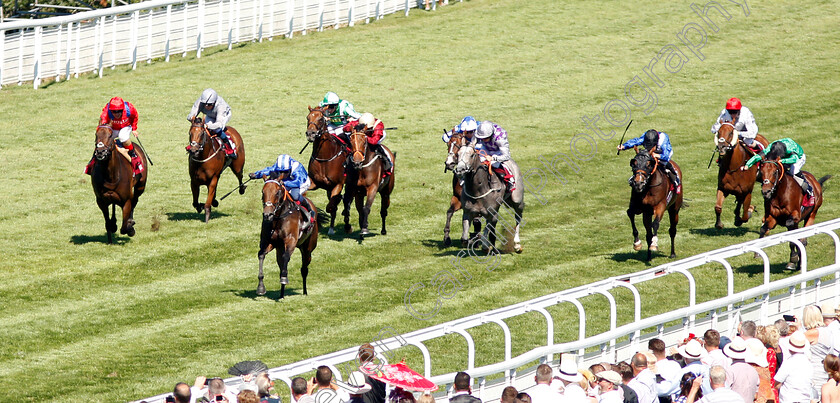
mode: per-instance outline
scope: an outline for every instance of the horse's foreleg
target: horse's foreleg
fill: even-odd
[[[284,298],[285,292],[285,287],[288,283],[288,264],[291,254],[291,253],[286,250],[289,248],[280,249],[279,247],[276,251],[276,256],[277,262],[280,272],[280,280],[281,288],[280,299]]]
[[[299,249],[302,257],[301,273],[303,288],[303,294],[308,296],[307,289],[306,280],[308,275],[309,269],[308,267],[311,261],[311,251],[309,246],[310,242],[308,241]],[[314,234],[309,236],[315,236]]]
[[[789,243],[790,250],[790,254],[789,263],[786,265],[786,269],[793,270],[797,269],[800,263],[800,259],[801,255],[798,247],[793,242]],[[786,226],[788,231],[792,231],[798,229],[798,222],[796,222],[791,225]],[[802,244],[805,245],[805,243]]]
[[[115,233],[117,230],[116,221],[114,215],[113,204],[112,207],[112,212],[109,217],[108,208],[109,204],[103,200],[97,200],[97,203],[104,217],[108,244],[112,244],[112,233]]]
[[[653,216],[652,212],[645,211],[643,214],[643,223],[645,227],[646,231],[646,240],[648,247],[647,261],[650,261],[652,258],[652,252],[655,251],[654,247],[655,231],[653,228]]]
[[[191,188],[193,201],[192,203],[193,209],[194,207],[199,214],[203,211],[203,206],[198,203],[198,197],[200,193],[200,185],[197,180],[193,177],[191,180]]]
[[[211,180],[207,187],[208,189],[207,199],[204,206],[205,218],[205,223],[209,222],[211,214],[211,208],[219,205],[216,199],[216,188],[219,180],[219,176],[214,176]]]
[[[772,215],[766,214],[764,218],[763,224],[761,226],[759,230],[759,239],[765,237],[769,232],[771,230],[777,225],[776,219]],[[758,258],[761,256],[757,253],[754,253],[754,258]],[[769,206],[765,205],[766,212]]]
[[[120,234],[126,234],[130,237],[133,237],[135,234],[134,225],[134,221],[132,218],[132,213],[133,207],[131,198],[123,204],[122,209],[123,221],[120,230]]]
[[[350,203],[354,196],[355,190],[349,187],[344,191],[343,202],[343,209],[342,214],[344,218],[344,231],[348,234],[352,231],[352,227],[350,223]]]
[[[670,258],[676,258],[675,247],[675,239],[677,232],[677,226],[679,219],[679,211],[676,207],[676,204],[669,209],[669,222],[670,226],[669,229],[669,233],[671,240],[671,249]]]
[[[752,193],[747,193],[744,198],[742,202],[743,212],[740,221],[740,223],[736,222],[736,225],[739,225],[745,223],[750,219],[755,208],[755,206],[752,206],[751,203]]]
[[[388,209],[390,205],[390,193],[383,193],[381,196],[381,200],[380,213],[382,224],[381,235],[387,235],[386,224],[386,218],[388,214]]]
[[[334,228],[335,224],[335,220],[337,215],[337,208],[339,203],[341,202],[342,196],[341,192],[343,187],[342,185],[336,185],[331,189],[327,191],[327,193],[329,198],[326,210],[330,217],[330,224],[328,232],[329,235],[333,235],[335,232]]]
[[[263,266],[266,252],[261,249],[258,255],[259,265],[258,282],[258,286],[256,292],[256,294],[260,296],[265,295],[266,291],[264,284],[264,275]]]
[[[634,240],[633,245],[633,250],[637,251],[641,250],[641,241],[639,238],[639,233],[636,226],[635,221],[635,214],[632,209],[633,208],[628,208],[627,215],[630,221]]]
[[[724,203],[725,196],[722,190],[718,189],[717,194],[716,203],[714,209],[715,209],[716,219],[715,228],[719,229],[723,229],[723,224],[720,217],[721,216],[723,201]]]
[[[450,230],[451,219],[453,215],[460,207],[460,201],[454,195],[450,201],[450,205],[446,213],[446,222],[444,230],[444,246],[447,247],[451,245]]]
[[[515,209],[515,223],[516,223],[515,227],[514,238],[514,251],[517,253],[521,253],[523,249],[520,242],[520,225],[522,220],[522,216],[524,208],[518,205]]]
[[[360,234],[363,236],[369,233],[367,226],[367,213],[369,213],[369,209],[365,209],[366,205],[365,200],[366,194],[357,193],[355,196],[355,205],[357,212],[359,215]]]
[[[473,215],[466,209],[464,209],[463,212],[462,226],[461,245],[462,248],[467,248],[469,239],[469,230],[473,220]]]
[[[241,163],[231,165],[231,170],[237,178],[239,185],[239,193],[240,195],[244,194],[247,187],[247,185],[243,183],[243,175],[244,161]],[[244,155],[238,156],[238,160],[244,160]]]

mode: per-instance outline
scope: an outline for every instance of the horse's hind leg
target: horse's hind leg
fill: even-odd
[[[343,209],[342,214],[344,218],[344,231],[347,235],[352,231],[352,227],[350,223],[350,203],[353,197],[353,192],[354,194],[356,189],[346,188],[343,197]]]
[[[280,299],[283,299],[285,295],[285,287],[288,283],[288,264],[291,254],[287,249],[279,249],[279,247],[276,251],[276,257],[278,266],[280,270],[280,276],[281,290]]]
[[[387,234],[386,225],[386,218],[388,214],[388,209],[390,205],[390,193],[387,194],[382,192],[381,197],[382,197],[381,202],[380,214],[382,222],[382,227],[381,232],[382,236]]]
[[[126,234],[130,237],[133,237],[135,234],[133,215],[133,209],[132,200],[128,200],[122,207],[123,218],[122,225],[120,229],[120,234]]]
[[[650,261],[652,258],[652,252],[658,251],[657,239],[656,234],[656,229],[654,226],[658,227],[658,222],[654,222],[653,218],[653,214],[650,212],[643,212],[643,221],[646,231],[646,241],[648,246],[647,261]]]
[[[301,274],[303,286],[303,294],[308,295],[307,291],[307,287],[306,280],[308,275],[309,269],[308,267],[311,261],[311,256],[310,243],[308,240],[303,246],[299,248],[302,257]],[[315,236],[314,234],[309,236]]]
[[[328,235],[333,235],[335,232],[334,228],[335,224],[335,220],[337,215],[337,208],[342,199],[342,185],[335,185],[332,189],[327,191],[327,193],[329,198],[326,210],[330,217],[330,224],[328,232]]]
[[[453,196],[450,202],[450,205],[446,213],[446,222],[444,230],[444,238],[443,245],[446,247],[451,246],[452,242],[451,243],[450,232],[451,219],[453,215],[460,207],[460,202],[457,198]]]
[[[359,215],[360,235],[363,236],[369,234],[367,226],[367,217],[369,213],[370,209],[365,202],[365,195],[358,192],[355,196],[355,206]]]
[[[718,189],[717,194],[716,203],[714,209],[715,209],[716,219],[715,228],[719,229],[723,229],[723,224],[720,217],[722,210],[722,206],[725,199],[725,196],[722,190]]]
[[[787,269],[792,270],[799,268],[800,263],[801,253],[798,246],[791,242],[789,243],[790,251],[790,257],[789,262],[786,266]],[[787,226],[788,231],[796,230],[799,227],[798,222],[791,225]],[[803,242],[803,247],[805,244]]]
[[[740,226],[748,221],[751,217],[754,207],[750,205],[751,201],[751,193],[747,193],[736,205],[736,210],[735,226]],[[740,209],[744,209],[741,213]]]
[[[266,291],[264,284],[264,277],[263,266],[265,257],[265,253],[261,250],[258,254],[259,265],[258,282],[258,286],[256,292],[257,295],[260,296],[265,295]]]
[[[514,251],[517,253],[521,253],[523,249],[520,242],[520,226],[523,219],[522,216],[525,207],[518,206],[515,210],[515,218],[516,226],[515,224],[514,243]]]

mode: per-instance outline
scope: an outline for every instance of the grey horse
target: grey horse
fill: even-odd
[[[495,231],[500,218],[500,207],[504,204],[514,211],[515,220],[514,237],[514,250],[520,254],[522,250],[519,234],[524,208],[524,192],[522,186],[523,180],[520,170],[513,160],[505,161],[506,165],[514,175],[516,187],[512,193],[506,192],[506,187],[502,180],[493,172],[488,164],[483,162],[480,154],[475,149],[473,145],[467,145],[460,148],[455,173],[463,179],[461,199],[463,210],[463,228],[461,240],[462,248],[468,245],[470,225],[475,217],[484,217],[487,224],[484,230],[484,239],[488,241],[488,246],[494,248],[496,237]],[[506,227],[503,219],[502,227]]]

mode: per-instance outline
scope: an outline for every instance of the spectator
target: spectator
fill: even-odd
[[[599,364],[595,364],[590,366],[588,370],[593,376],[592,379],[589,379],[590,386],[589,390],[590,392],[589,396],[597,398],[600,394],[598,375],[601,372],[606,371],[606,369],[603,365]]]
[[[259,403],[259,399],[256,392],[247,389],[241,391],[237,396],[238,403]]]
[[[821,309],[825,325],[829,329],[831,336],[831,348],[830,353],[836,356],[840,353],[840,320],[838,320],[838,312],[835,306],[831,304],[822,304]]]
[[[500,403],[513,403],[517,396],[518,392],[515,387],[511,386],[507,386],[503,391],[500,399]],[[421,401],[417,403],[422,403]]]
[[[742,397],[744,402],[753,402],[757,393],[760,382],[759,376],[757,372],[746,360],[748,354],[746,341],[739,337],[735,337],[732,342],[725,347],[725,353],[732,359],[732,363],[729,367],[725,369],[726,375],[725,386],[738,394]],[[755,340],[754,337],[749,340]]]
[[[326,366],[319,366],[316,371],[315,379],[317,386],[317,391],[313,398],[317,402],[345,403],[349,401],[350,397],[345,390],[337,388],[333,383],[333,374],[330,368]],[[339,400],[335,401],[336,394],[338,399]]]
[[[621,383],[621,377],[617,372],[610,370],[606,371],[602,371],[596,374],[599,390],[598,403],[621,403],[624,401],[620,387]]]
[[[588,397],[593,398],[597,398],[597,392],[593,387],[597,382],[595,375],[588,369],[580,369],[579,372],[583,378],[580,382],[581,388],[586,392]]]
[[[674,397],[679,391],[679,383],[685,373],[691,372],[702,380],[702,391],[704,396],[708,396],[712,391],[709,381],[709,367],[700,361],[706,356],[706,351],[697,340],[691,340],[684,345],[679,347],[678,352],[685,359],[686,366],[680,370],[676,376],[664,382],[664,387],[658,390],[661,396],[664,392]]]
[[[175,385],[173,392],[173,396],[176,403],[190,403],[192,395],[190,387],[186,383],[180,382]]]
[[[529,394],[525,393],[519,393],[514,401],[516,403],[532,403],[532,400]]]
[[[191,389],[191,395],[196,396],[202,395],[200,397],[196,397],[196,402],[210,402],[216,400],[216,396],[224,396],[226,402],[237,403],[236,396],[229,391],[228,391],[224,382],[221,378],[212,378],[205,386],[206,377],[200,376],[197,377],[193,387]],[[203,394],[201,393],[206,387],[206,390]]]
[[[821,403],[835,403],[840,402],[840,360],[835,354],[828,354],[824,361],[824,368],[829,375],[829,379],[821,388]]]
[[[355,371],[350,374],[346,383],[342,386],[348,393],[350,397],[348,403],[364,403],[363,395],[371,390],[371,385],[366,383],[364,374],[360,371]]]
[[[619,373],[622,378],[622,382],[620,386],[624,399],[624,403],[639,403],[639,399],[638,395],[633,388],[630,387],[627,383],[633,379],[633,371],[631,366],[623,361],[612,367],[615,372]]]
[[[431,4],[435,1],[433,0],[424,0],[425,7],[425,11],[427,11],[431,10]],[[438,0],[438,5],[444,5],[448,4],[448,0]]]
[[[692,384],[696,377],[694,374],[689,372],[683,375],[680,382],[680,391],[677,397],[675,398],[673,403],[686,403],[687,399],[692,387]],[[696,394],[695,399],[698,399],[702,398],[702,391],[697,391]]]
[[[465,372],[460,372],[456,374],[454,382],[454,393],[449,399],[449,403],[481,403],[480,399],[471,396],[471,377]]]
[[[384,382],[374,379],[365,374],[365,383],[371,386],[371,390],[365,393],[363,397],[365,403],[384,403],[386,396],[386,387]],[[377,366],[373,363],[376,359],[374,347],[368,343],[360,345],[358,355],[359,367],[364,366],[374,370]]]
[[[661,379],[657,378],[657,393],[660,397],[660,401],[665,400],[670,400],[670,381],[679,376],[681,369],[680,365],[675,361],[667,359],[665,351],[665,344],[662,340],[654,338],[649,341],[648,347],[656,358],[656,367]]]
[[[774,379],[776,381],[775,388],[779,390],[779,403],[809,402],[811,399],[811,392],[812,388],[811,383],[813,368],[806,356],[805,352],[808,347],[808,342],[807,338],[803,332],[797,331],[790,337],[789,344],[790,356],[784,360]]]
[[[703,396],[698,402],[701,403],[750,403],[750,401],[745,402],[741,395],[729,389],[724,386],[727,377],[726,370],[720,366],[714,366],[709,371],[709,383],[712,389],[712,392]],[[686,400],[687,403],[694,403],[697,391],[701,388],[701,384],[705,383],[702,377],[697,377],[692,383],[692,388]]]
[[[552,368],[547,364],[540,364],[537,368],[535,378],[536,386],[530,390],[528,394],[530,395],[533,403],[550,403],[555,402],[560,399],[559,394],[554,390],[550,386],[553,376]]]
[[[577,365],[574,359],[565,359],[562,360],[556,376],[555,377],[563,386],[563,401],[571,403],[584,402],[588,401],[587,390],[582,388],[581,383],[584,378],[582,374],[578,372]]]
[[[292,380],[292,386],[291,391],[293,399],[293,403],[315,403],[313,396],[311,394],[314,387],[314,382],[307,382],[303,377],[297,377]]]
[[[435,399],[429,394],[422,394],[418,400],[417,398],[417,403],[435,403]],[[509,401],[512,402],[512,401],[513,400]]]
[[[393,403],[417,403],[412,392],[405,390],[400,389],[402,388],[397,387],[391,395]]]
[[[755,403],[776,402],[777,398],[774,392],[772,376],[769,370],[768,356],[767,352],[768,350],[760,340],[762,332],[760,330],[758,333],[759,338],[747,340],[747,353],[746,362],[752,366],[756,371],[759,377],[759,385],[757,393],[755,396]],[[776,327],[769,327],[774,330]]]
[[[281,401],[278,396],[272,395],[273,385],[274,384],[267,373],[262,372],[256,376],[255,383],[257,387],[257,394],[260,399],[260,403],[280,403]]]
[[[717,330],[709,329],[704,334],[703,338],[704,342],[703,345],[707,352],[707,357],[700,361],[711,367],[717,364],[726,368],[731,364],[731,360],[724,354],[720,347],[721,335]]]
[[[656,390],[656,381],[655,376],[652,371],[648,369],[647,358],[643,353],[637,353],[631,358],[632,375],[632,379],[628,382],[628,386],[632,388],[636,393],[638,397],[639,403],[655,403],[659,400]]]
[[[756,338],[756,331],[757,327],[754,321],[745,321],[741,323],[740,328],[739,336],[745,341],[749,340],[751,338]]]
[[[795,322],[789,322],[784,319],[779,319],[774,324],[778,331],[780,336],[779,343],[779,348],[782,355],[781,360],[777,360],[777,368],[781,366],[783,360],[788,358],[790,354],[788,349],[789,345],[788,342],[789,338],[792,333],[793,328],[795,328]]]
[[[811,398],[819,400],[820,387],[828,381],[828,375],[825,370],[823,365],[823,361],[831,349],[831,332],[826,326],[819,308],[814,305],[809,305],[804,308],[803,313],[803,325],[805,329],[804,333],[810,344],[810,361],[813,369],[811,382],[814,387]]]

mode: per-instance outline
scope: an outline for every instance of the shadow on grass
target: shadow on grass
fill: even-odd
[[[693,228],[689,229],[689,233],[694,235],[713,236],[742,236],[748,233],[754,232],[757,233],[757,231],[752,231],[748,228],[743,226],[741,227],[725,227],[721,229],[718,229],[713,226],[708,228]]]
[[[107,235],[108,234],[104,233],[100,235],[72,235],[68,241],[76,245],[82,245],[90,243],[98,243],[107,244]],[[112,239],[114,244],[118,245],[122,245],[127,243],[131,239],[128,237],[122,236],[117,236],[117,234],[113,234]]]
[[[276,301],[283,301],[280,298],[280,290],[278,285],[278,289],[267,289],[265,296],[258,296],[256,293],[256,289],[246,290],[227,290],[223,292],[230,292],[240,297],[255,300],[264,298]],[[285,290],[285,298],[292,296],[297,296],[302,295],[302,287],[300,293],[294,288],[287,286]]]
[[[641,251],[625,252],[600,255],[602,256],[606,256],[610,259],[617,262],[637,261],[651,265],[651,262],[646,262],[647,255],[647,251],[645,247]],[[660,253],[656,252],[652,254],[652,259],[659,257]],[[664,256],[667,258],[667,255]]]
[[[192,212],[170,212],[166,213],[168,221],[203,221],[205,216],[203,212],[199,213],[191,211]],[[211,210],[211,220],[223,217],[227,217],[230,215],[225,213]]]
[[[735,272],[747,274],[750,277],[759,276],[763,276],[764,270],[763,262],[749,265],[734,267]],[[770,263],[770,274],[782,274],[787,273],[796,275],[799,269],[791,271],[786,268],[787,263],[786,261],[781,263]],[[759,257],[755,259],[760,262],[761,258]]]

